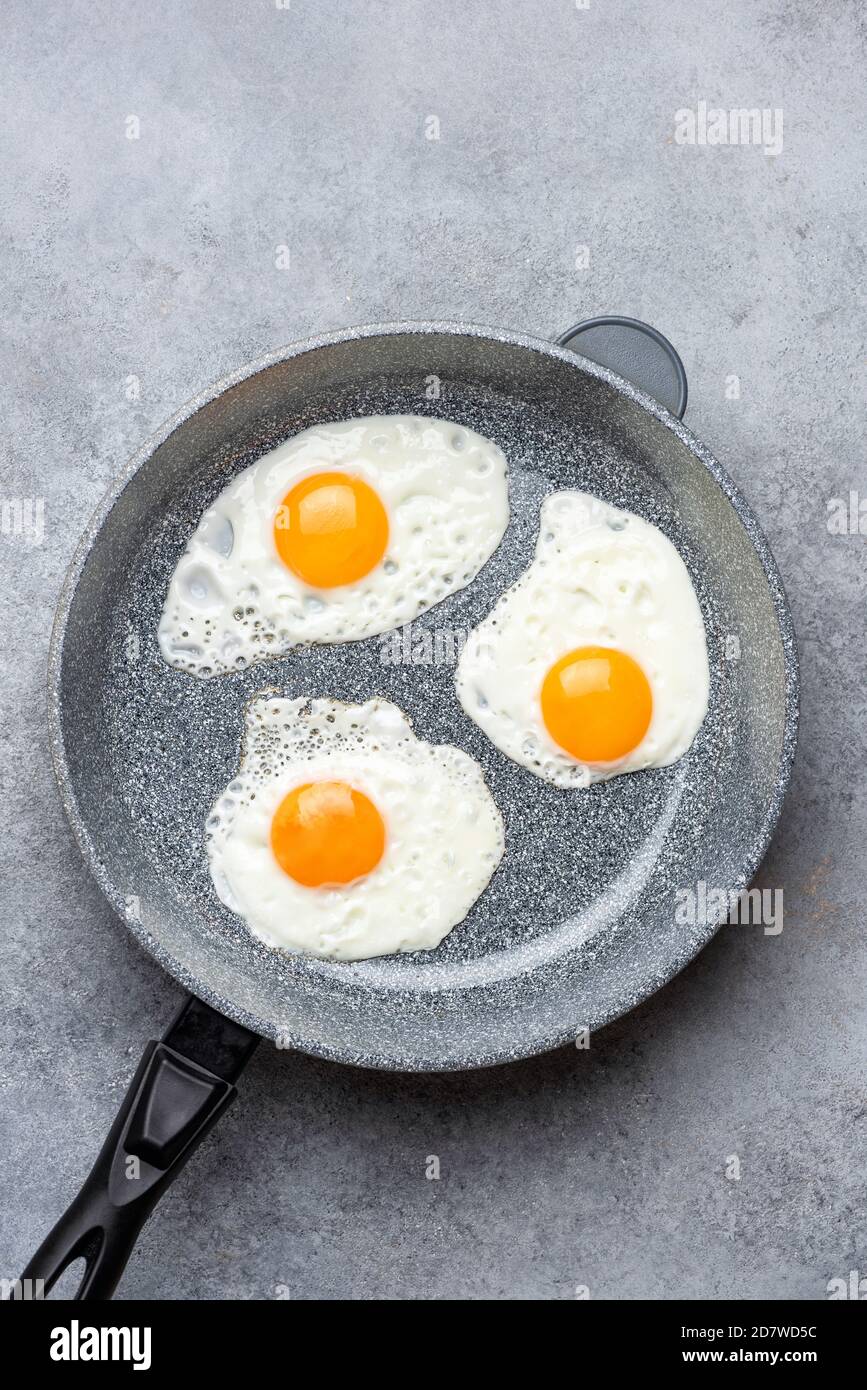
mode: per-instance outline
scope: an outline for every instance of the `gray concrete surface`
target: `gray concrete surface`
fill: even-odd
[[[614,311],[646,318],[674,340],[690,374],[689,420],[752,500],[785,575],[802,649],[804,696],[800,753],[786,814],[758,881],[786,892],[783,935],[730,927],[668,989],[595,1040],[589,1053],[566,1051],[487,1074],[411,1078],[356,1072],[261,1048],[236,1105],[153,1217],[118,1293],[124,1298],[268,1298],[569,1299],[585,1284],[594,1298],[825,1298],[828,1279],[867,1269],[865,839],[864,536],[828,532],[828,499],[867,489],[864,447],[864,9],[848,0],[732,0],[732,4],[541,0],[403,0],[193,2],[133,6],[77,0],[46,8],[8,0],[2,26],[2,499],[45,499],[42,544],[1,535],[3,996],[0,1276],[13,1277],[86,1173],[146,1039],[170,1017],[180,992],[119,929],[81,865],[54,791],[46,739],[44,675],[52,608],[79,531],[112,475],[158,423],[206,382],[287,340],[350,323],[402,317],[467,319],[552,335],[580,317]],[[707,106],[783,109],[784,149],[678,144],[674,113]],[[424,1179],[428,1154],[440,1156],[441,1180]],[[740,1156],[740,1181],[725,1178],[730,1155]]]

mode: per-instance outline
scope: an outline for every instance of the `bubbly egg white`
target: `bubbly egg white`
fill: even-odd
[[[333,643],[369,637],[400,627],[470,582],[495,550],[505,530],[509,513],[505,455],[493,444],[468,428],[444,420],[399,415],[370,417],[314,426],[267,454],[234,478],[203,516],[172,576],[158,631],[161,652],[169,664],[204,678],[279,655],[302,643]],[[301,480],[324,471],[339,471],[361,479],[376,491],[388,515],[389,541],[382,562],[357,583],[322,589],[309,586],[282,562],[274,542],[273,521],[288,491]]]
[[[357,706],[327,699],[287,699],[265,695],[249,705],[240,772],[213,806],[206,828],[210,873],[220,900],[245,920],[250,930],[270,946],[348,961],[435,947],[465,916],[487,885],[505,850],[503,822],[474,758],[451,745],[434,746],[417,738],[406,715],[396,706],[379,698]],[[278,865],[269,843],[272,818],[283,799],[294,787],[319,780],[344,781],[370,798],[385,821],[386,843],[382,860],[368,875],[344,886],[310,888],[297,883]]]
[[[687,751],[708,711],[709,673],[704,625],[696,596],[685,566],[675,547],[658,529],[634,514],[617,509],[586,493],[567,491],[551,494],[543,503],[535,559],[519,581],[501,596],[491,613],[471,634],[456,668],[456,689],[463,708],[503,753],[541,778],[562,787],[580,787],[627,772],[672,764]],[[556,661],[574,649],[594,645],[617,648],[637,660],[650,684],[653,702],[651,722],[642,743],[615,764],[590,765],[576,761],[551,738],[543,721],[540,694],[545,676]]]

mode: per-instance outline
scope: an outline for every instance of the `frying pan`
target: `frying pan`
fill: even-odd
[[[52,751],[62,800],[83,854],[108,899],[139,942],[192,994],[161,1041],[149,1043],[117,1120],[85,1186],[24,1271],[48,1290],[68,1263],[85,1257],[78,1298],[110,1297],[145,1218],[235,1093],[234,1083],[261,1036],[338,1062],[405,1071],[479,1068],[551,1049],[626,1012],[678,972],[714,934],[718,920],[678,921],[679,893],[698,884],[738,892],[750,881],[777,821],[795,749],[798,667],[790,615],[776,566],[753,515],[725,473],[681,423],[687,384],[679,358],[663,337],[634,320],[605,319],[578,325],[555,344],[511,333],[446,323],[367,326],[303,342],[250,365],[192,401],[135,457],[97,511],[73,560],[60,601],[51,646],[49,684]],[[503,542],[474,582],[418,619],[403,646],[410,660],[386,659],[381,638],[309,649],[217,679],[199,680],[164,664],[154,636],[170,575],[198,519],[233,475],[282,441],[314,423],[377,413],[433,414],[472,428],[498,443],[509,460],[512,518]],[[217,899],[207,871],[203,828],[210,805],[237,768],[245,704],[267,686],[291,696],[320,694],[356,702],[383,695],[407,711],[422,739],[459,744],[478,759],[506,824],[507,852],[490,885],[463,922],[435,950],[346,964],[278,953],[259,943]],[[710,709],[692,749],[679,763],[565,794],[505,759],[463,713],[455,697],[451,662],[418,665],[424,629],[460,636],[479,622],[532,558],[542,497],[559,488],[581,488],[642,515],[673,539],[687,565],[703,612],[711,667]]]

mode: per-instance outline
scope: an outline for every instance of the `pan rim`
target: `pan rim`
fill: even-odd
[[[50,637],[47,674],[49,740],[52,762],[61,802],[82,857],[105,897],[139,945],[179,984],[237,1022],[266,1037],[277,1038],[275,1025],[224,997],[196,977],[138,922],[101,866],[75,794],[63,740],[60,689],[64,643],[75,592],[95,540],[126,487],[156,451],[183,424],[205,406],[258,373],[319,349],[367,338],[436,334],[482,339],[526,349],[562,361],[603,382],[640,407],[671,431],[715,480],[743,526],[765,574],[786,657],[784,726],[773,788],[764,819],[741,863],[741,871],[730,890],[739,892],[749,884],[764,857],[780,817],[796,754],[800,690],[798,653],[792,617],[782,578],[761,526],[739,488],[704,445],[677,417],[626,379],[580,355],[537,336],[472,323],[404,320],[360,325],[301,339],[252,360],[194,395],[149,436],[112,480],[93,512],[73,553],[60,591]],[[457,1058],[387,1057],[365,1053],[349,1054],[315,1039],[295,1036],[280,1028],[281,1046],[317,1057],[378,1070],[402,1072],[450,1072],[491,1067],[550,1051],[573,1040],[572,1029],[523,1040],[519,1045]],[[586,1022],[595,1030],[623,1016],[663,987],[700,953],[720,928],[722,920],[712,920],[667,962],[664,971]]]

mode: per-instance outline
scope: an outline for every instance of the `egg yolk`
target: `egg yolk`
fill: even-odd
[[[356,582],[376,567],[383,558],[389,538],[389,524],[385,507],[375,490],[359,478],[335,471],[316,474],[300,481],[286,495],[274,519],[274,540],[279,555],[284,564],[306,583],[314,587],[327,589]]]
[[[308,887],[334,886],[349,883],[371,872],[379,863],[385,848],[385,825],[380,812],[364,793],[341,781],[323,781],[303,784],[287,794],[272,819],[270,838],[272,852],[283,871],[297,882]]]
[[[591,764],[612,763],[624,757],[641,743],[650,724],[653,702],[649,683],[642,669],[633,658],[621,651],[599,646],[587,646],[569,652],[550,668],[542,685],[541,700],[544,723],[553,740],[576,760]]]

